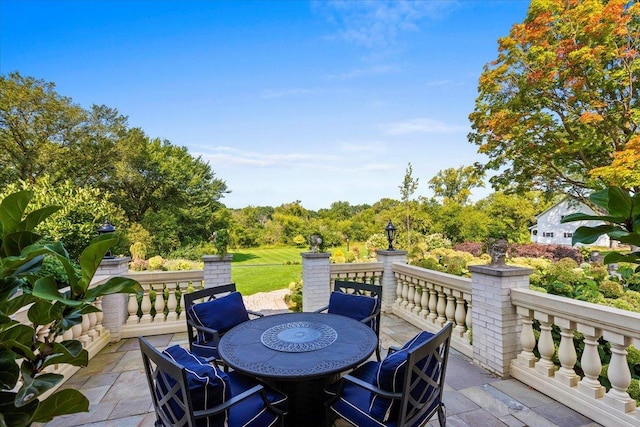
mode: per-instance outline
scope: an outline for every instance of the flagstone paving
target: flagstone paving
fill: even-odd
[[[499,379],[472,363],[468,358],[451,348],[444,397],[446,406],[447,426],[452,427],[490,427],[494,426],[525,427],[591,427],[600,425],[514,379]],[[63,387],[79,389],[90,401],[90,411],[57,418],[46,424],[46,427],[92,426],[97,427],[152,427],[156,422],[138,345],[137,339],[127,339],[109,345],[90,361],[89,366],[80,370],[67,381]],[[384,314],[381,323],[381,341],[384,355],[389,346],[401,345],[418,333],[419,329],[393,315]],[[245,299],[247,308],[271,314],[287,310],[280,291],[274,293],[260,294]],[[161,349],[174,344],[187,345],[186,332],[147,337],[152,344]],[[338,421],[335,427],[347,427],[349,423]],[[427,426],[438,426],[437,416]]]

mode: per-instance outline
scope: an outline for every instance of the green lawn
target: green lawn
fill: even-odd
[[[290,283],[301,279],[302,274],[301,257],[300,253],[305,251],[305,248],[288,247],[284,248],[260,249],[236,249],[229,252],[233,254],[232,269],[232,281],[236,283],[238,290],[244,295],[249,295],[259,292],[267,292],[280,289],[287,288]]]

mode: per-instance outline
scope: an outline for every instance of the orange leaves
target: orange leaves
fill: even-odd
[[[640,187],[640,135],[634,135],[626,144],[623,150],[614,152],[612,156],[612,161],[610,165],[600,167],[592,169],[589,173],[592,177],[603,179],[609,185],[614,185],[629,189]]]
[[[599,114],[591,112],[585,112],[580,116],[579,121],[584,124],[588,124],[592,123],[601,122],[605,119]]]

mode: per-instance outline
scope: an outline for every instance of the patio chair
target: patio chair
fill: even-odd
[[[371,284],[340,280],[335,280],[334,285],[334,291],[331,293],[328,305],[315,311],[320,312],[326,311],[329,313],[343,315],[362,322],[370,326],[374,331],[379,340],[379,334],[381,311],[381,300],[380,298],[382,290],[381,286]],[[376,356],[378,361],[381,359],[379,342],[376,351]]]
[[[415,427],[424,425],[437,413],[441,427],[446,425],[445,407],[442,398],[453,323],[449,322],[437,333],[421,332],[399,349],[392,350],[382,362],[367,362],[325,390],[331,396],[325,404],[327,426],[331,426],[332,419],[338,416],[358,427],[367,427],[372,426]]]
[[[226,373],[204,359],[177,345],[168,348],[161,353],[143,337],[139,337],[139,343],[142,355],[143,363],[156,416],[155,427],[183,427],[246,426],[261,427],[277,425],[283,427],[287,408],[287,396],[237,372]]]
[[[202,289],[184,295],[186,317],[189,347],[192,352],[211,361],[221,362],[217,350],[220,337],[226,332],[235,326],[249,320],[251,316],[262,317],[263,315],[246,309],[240,293],[236,291],[235,283]],[[201,298],[206,301],[197,303]]]

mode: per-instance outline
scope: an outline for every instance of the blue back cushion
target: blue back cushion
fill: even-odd
[[[208,301],[192,305],[189,309],[189,315],[192,320],[202,326],[214,329],[220,333],[224,333],[233,327],[250,319],[241,295],[239,292],[233,292],[225,296]]]
[[[228,376],[225,372],[208,363],[204,359],[177,345],[175,345],[166,349],[163,353],[169,358],[186,369],[187,385],[190,392],[194,410],[203,410],[211,408],[224,402],[231,397],[231,389]],[[198,420],[196,424],[199,427],[225,426],[228,420],[228,416],[226,412],[210,418]],[[172,409],[178,417],[182,417],[183,411],[176,402],[170,402]],[[161,394],[176,383],[169,381],[167,385],[159,384],[160,390],[157,391]]]
[[[424,330],[410,340],[399,350],[387,356],[379,365],[375,377],[374,385],[386,391],[397,393],[401,392],[404,384],[404,378],[407,367],[407,362],[408,352],[413,349],[430,340],[435,335]],[[371,415],[381,421],[386,422],[396,417],[400,401],[387,399],[374,394],[372,394],[370,405]],[[418,365],[422,364],[426,363],[426,359],[418,362]]]
[[[333,291],[330,296],[328,313],[336,314],[346,316],[356,320],[360,321],[374,314],[379,307],[380,302],[379,299],[363,295],[359,295],[349,294],[337,291]]]

